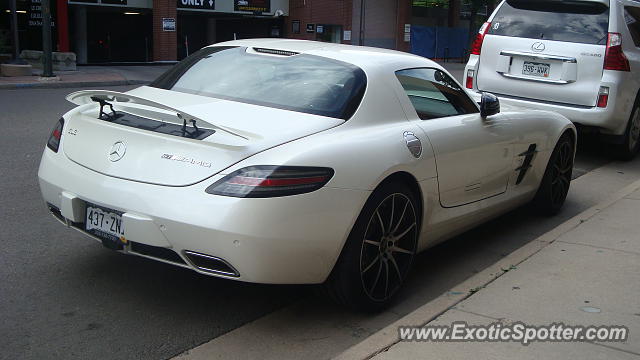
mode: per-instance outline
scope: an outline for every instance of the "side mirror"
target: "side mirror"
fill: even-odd
[[[482,118],[486,118],[493,115],[500,113],[500,106],[499,99],[494,95],[490,93],[482,93],[480,105],[480,114]]]

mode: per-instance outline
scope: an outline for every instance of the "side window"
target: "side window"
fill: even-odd
[[[475,113],[479,112],[478,108],[462,89],[446,74],[440,70],[428,68],[419,68],[396,71],[396,75],[401,84],[412,103],[420,119],[425,120],[444,117]]]
[[[640,8],[632,7],[625,7],[625,21],[627,24],[636,47],[640,47]]]

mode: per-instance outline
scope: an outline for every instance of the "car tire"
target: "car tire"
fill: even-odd
[[[555,215],[559,213],[564,203],[569,190],[572,174],[575,150],[575,144],[571,136],[566,132],[558,141],[550,157],[542,180],[539,188],[533,201],[534,208],[541,214],[549,216]]]
[[[630,116],[624,136],[624,140],[622,144],[618,146],[617,152],[618,156],[621,160],[630,160],[634,159],[640,150],[640,97],[636,102]]]
[[[324,287],[325,291],[338,303],[358,311],[367,312],[375,312],[383,310],[391,304],[403,284],[412,265],[416,253],[420,224],[417,197],[408,186],[400,182],[389,182],[383,184],[370,196],[353,227],[337,262]]]

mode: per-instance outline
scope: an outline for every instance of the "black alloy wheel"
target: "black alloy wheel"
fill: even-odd
[[[416,254],[421,222],[417,196],[404,182],[387,182],[379,186],[368,199],[353,227],[340,256],[331,274],[322,288],[338,303],[358,311],[371,312],[381,311],[392,303],[402,286],[409,272]]]
[[[408,272],[416,250],[417,240],[417,221],[415,209],[410,199],[402,193],[393,193],[385,198],[378,206],[369,220],[362,243],[360,261],[360,271],[362,284],[367,295],[374,301],[385,301],[392,297],[400,287]]]
[[[569,133],[565,133],[559,140],[554,149],[549,160],[540,186],[533,201],[535,208],[541,213],[545,215],[554,215],[559,213],[566,199],[569,190],[572,177],[575,151],[575,144]]]

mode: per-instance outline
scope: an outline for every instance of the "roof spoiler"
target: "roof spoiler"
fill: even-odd
[[[240,133],[239,131],[230,129],[221,125],[217,125],[208,120],[203,119],[187,113],[181,110],[173,108],[149,99],[120,92],[104,90],[82,90],[70,94],[66,96],[66,100],[77,105],[82,105],[94,103],[96,98],[111,102],[112,104],[123,103],[135,104],[148,106],[175,113],[177,118],[183,121],[188,121],[193,120],[204,123],[215,129],[246,140],[251,140],[247,136]]]

